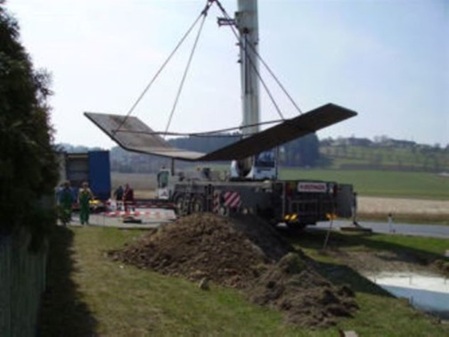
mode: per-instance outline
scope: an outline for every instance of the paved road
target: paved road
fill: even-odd
[[[108,214],[91,214],[90,225],[124,228],[157,228],[161,224],[171,222],[176,218],[173,211],[155,208],[151,209],[137,209],[140,213],[136,218],[141,219],[143,223],[124,223],[122,215],[118,214],[114,215]],[[394,232],[390,232],[389,224],[385,222],[368,222],[364,221],[359,223],[362,227],[371,229],[376,233],[393,233],[405,235],[412,235],[430,237],[449,238],[449,226],[425,224],[405,224],[393,223],[392,228]],[[342,227],[353,227],[350,221],[334,221],[332,225],[333,229],[338,230]],[[321,229],[325,229],[329,228],[329,222],[322,222],[317,224],[316,228]],[[74,214],[72,225],[79,225],[79,218]]]
[[[413,235],[426,237],[449,238],[449,226],[440,225],[422,224],[407,224],[393,223],[392,227],[393,231],[391,232],[388,223],[384,222],[374,222],[364,221],[359,223],[363,227],[372,229],[373,232],[377,233],[393,233],[405,235]],[[342,227],[353,227],[349,221],[334,221],[332,225],[333,228],[338,230]],[[317,225],[317,228],[324,229],[329,228],[329,222],[322,222]]]
[[[110,212],[98,214],[90,214],[89,226],[94,226],[113,227],[125,229],[138,229],[157,228],[162,224],[171,222],[176,218],[174,211],[170,210],[155,208],[140,208],[135,210],[136,212],[132,213],[133,217],[141,221],[140,223],[127,223],[123,221],[125,216],[124,212]],[[79,215],[74,213],[70,225],[75,226],[80,226]]]

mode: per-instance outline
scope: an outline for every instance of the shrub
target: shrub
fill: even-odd
[[[7,234],[18,228],[25,226],[29,227],[34,238],[41,235],[51,214],[42,217],[44,196],[53,195],[58,176],[58,167],[52,144],[53,140],[53,131],[49,122],[49,116],[50,108],[47,104],[47,99],[51,92],[49,88],[50,76],[46,71],[35,71],[29,56],[19,41],[19,26],[17,22],[5,9],[5,0],[0,0],[0,152],[0,188],[2,192],[0,196],[0,231]]]

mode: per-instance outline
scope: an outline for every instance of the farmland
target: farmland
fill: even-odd
[[[443,149],[438,146],[432,146],[403,141],[396,141],[389,139],[377,142],[370,142],[366,146],[354,145],[358,140],[352,138],[330,141],[331,145],[326,141],[321,141],[319,151],[321,156],[330,168],[339,169],[373,169],[375,168],[384,170],[440,172],[449,170],[449,155],[448,148]]]
[[[352,183],[359,195],[368,196],[426,199],[449,200],[449,177],[439,174],[423,172],[408,172],[392,171],[370,170],[358,170],[304,169],[290,169],[286,168],[281,170],[281,179],[316,179],[334,181],[341,183]]]
[[[352,183],[359,195],[368,196],[406,198],[444,200],[449,200],[449,177],[432,173],[422,172],[375,171],[369,170],[349,170],[299,169],[281,168],[280,173],[280,179],[313,179],[333,181],[341,183]],[[124,173],[112,172],[112,179],[113,186],[120,184],[129,183],[136,190],[140,191],[151,190],[155,188],[155,174],[147,173]],[[223,170],[223,167],[218,166],[214,169]]]

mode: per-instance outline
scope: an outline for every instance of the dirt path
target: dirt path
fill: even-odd
[[[382,213],[389,214],[387,213],[400,214],[415,214],[448,215],[449,217],[449,200],[429,200],[407,199],[376,197],[368,197],[360,196],[358,199],[358,210],[362,213]]]

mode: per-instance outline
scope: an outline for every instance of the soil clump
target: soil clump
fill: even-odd
[[[143,268],[148,268],[167,275],[181,276],[193,281],[202,281],[206,279],[220,285],[237,288],[243,291],[252,302],[274,308],[283,312],[286,322],[309,327],[323,327],[336,324],[338,317],[350,317],[357,307],[353,292],[347,287],[336,287],[314,270],[312,262],[300,251],[295,251],[281,235],[268,224],[254,216],[241,216],[233,218],[227,218],[208,213],[202,213],[184,217],[147,234],[134,243],[128,245],[122,250],[110,252],[112,258]]]

